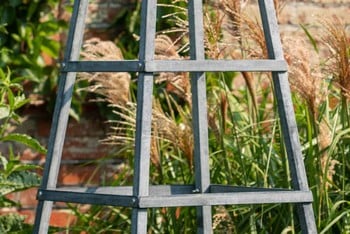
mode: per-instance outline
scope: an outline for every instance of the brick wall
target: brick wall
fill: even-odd
[[[88,180],[90,184],[98,184],[105,180],[106,174],[111,175],[116,169],[117,161],[110,161],[98,169],[96,164],[85,164],[90,160],[103,157],[109,153],[110,148],[100,144],[99,141],[105,137],[106,133],[106,126],[101,118],[96,113],[95,106],[87,106],[80,122],[70,120],[63,154],[63,159],[59,177],[59,185],[78,185],[85,184]],[[318,16],[325,18],[330,18],[335,15],[344,20],[350,31],[350,0],[286,0],[280,15],[280,23],[281,33],[292,36],[304,34],[299,25],[303,24],[309,27],[312,34],[316,36],[320,27],[315,25]],[[114,22],[114,15],[123,7],[128,7],[133,6],[128,0],[117,1],[111,0],[92,0],[89,9],[88,30],[87,37],[98,36],[104,39],[112,39],[115,35],[116,31],[108,28]],[[32,107],[24,112],[26,119],[23,124],[17,131],[24,132],[39,140],[43,145],[47,144],[51,122],[51,118],[50,114],[46,112],[44,108]],[[2,212],[17,212],[27,215],[27,222],[32,223],[34,219],[34,209],[37,203],[35,199],[36,193],[36,189],[31,189],[23,192],[10,195],[14,200],[19,201],[22,205],[21,210],[17,208],[2,210]],[[55,209],[51,218],[51,225],[66,226],[67,222],[73,222],[74,218],[64,204],[58,204]],[[22,159],[26,162],[37,163],[42,165],[46,156],[35,153],[30,150],[17,146],[16,151],[21,153]],[[96,172],[91,179],[92,171]],[[7,150],[3,146],[0,150]]]
[[[86,36],[87,38],[94,37],[98,37],[102,39],[107,39],[114,40],[118,33],[118,28],[116,24],[115,27],[111,27],[113,24],[117,15],[122,11],[119,10],[132,9],[135,5],[135,0],[117,0],[119,1],[111,0],[91,0],[89,6],[88,18],[86,22],[88,30]]]
[[[75,119],[70,119],[67,129],[58,181],[58,185],[96,185],[101,184],[109,180],[114,174],[120,161],[116,159],[106,159],[105,161],[97,163],[94,159],[102,159],[109,155],[111,148],[99,142],[106,137],[107,126],[98,114],[96,105],[86,105],[83,112],[83,115],[78,123]],[[25,133],[40,141],[42,145],[47,145],[51,124],[51,114],[46,111],[44,107],[32,107],[26,109],[23,114],[25,117],[23,122],[20,127],[16,129],[16,132]],[[9,195],[11,199],[21,204],[21,208],[1,209],[0,213],[14,212],[18,212],[27,216],[26,222],[33,223],[34,219],[34,210],[37,205],[36,196],[36,189],[31,189]],[[73,223],[74,217],[70,213],[65,204],[59,202],[55,207],[51,220],[51,225],[60,226],[65,226],[68,221]],[[21,154],[21,160],[25,163],[37,164],[43,166],[46,156],[19,145],[14,144],[15,153]],[[7,151],[7,145],[2,144],[0,148],[2,152]]]

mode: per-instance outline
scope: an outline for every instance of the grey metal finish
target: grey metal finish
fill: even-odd
[[[198,72],[213,71],[213,72],[230,71],[265,72],[270,71],[287,71],[287,63],[283,60],[210,60],[164,60],[142,61],[131,60],[119,61],[75,61],[63,64],[62,65],[62,70],[68,72],[151,72],[181,72],[185,71],[192,72]]]
[[[62,152],[69,114],[70,106],[76,75],[76,73],[61,73],[57,97],[52,124],[48,146],[48,152],[46,157],[46,161],[41,184],[41,189],[54,188],[56,187]],[[88,4],[88,0],[76,0],[74,3],[74,9],[71,20],[71,25],[68,36],[68,41],[64,60],[67,61],[79,59],[83,35]],[[48,229],[52,206],[52,202],[48,201],[40,200],[37,207],[35,222],[33,232],[36,233],[47,233]]]
[[[140,72],[138,77],[137,96],[136,130],[135,143],[134,171],[133,190],[133,195],[137,197],[149,195],[149,180],[150,158],[151,136],[152,105],[153,79],[153,73]],[[157,4],[157,0],[143,0],[141,10],[141,23],[139,61],[150,61],[154,59],[155,43],[156,24]],[[137,207],[132,210],[132,225],[131,232],[134,234],[147,232],[147,209]]]
[[[77,192],[73,190],[64,191],[56,189],[54,190],[47,189],[49,190],[40,190],[38,193],[38,199],[40,200],[53,201],[57,201],[73,203],[88,204],[103,205],[107,205],[125,207],[133,207],[138,208],[137,200],[138,201],[137,197],[129,195],[125,195],[102,193],[96,193],[95,189],[90,189],[84,190],[80,192]]]
[[[232,204],[232,205],[255,204],[259,197],[259,204],[278,203],[307,203],[312,202],[312,194],[307,191],[302,191],[275,189],[261,189],[257,188],[253,189],[247,188],[224,187],[210,189],[211,193],[197,193],[196,190],[189,190],[190,187],[186,186],[167,187],[153,186],[154,191],[147,196],[140,196],[138,197],[130,195],[132,187],[126,187],[122,188],[118,187],[98,188],[76,188],[78,189],[71,188],[51,190],[40,190],[38,197],[41,200],[68,202],[85,204],[108,205],[114,206],[140,208],[140,209],[149,208],[172,207],[187,206],[207,206]]]
[[[215,205],[225,205],[229,204],[236,205],[258,204],[279,203],[286,203],[309,202],[313,201],[312,194],[302,191],[275,191],[273,192],[270,191],[266,192],[237,192],[229,194],[225,193],[210,193],[188,194],[181,195],[163,196],[158,196],[140,197],[138,205],[141,207],[169,207],[188,206],[209,207]],[[212,231],[211,225],[205,229],[199,231],[208,232]],[[203,228],[207,227],[205,225]],[[203,217],[204,219],[207,217]]]
[[[39,200],[52,200],[50,199],[44,199],[46,191],[59,193],[62,192],[87,193],[101,194],[106,195],[114,195],[130,197],[133,195],[133,186],[124,186],[112,187],[108,186],[100,187],[75,187],[69,186],[67,187],[59,187],[55,189],[39,190],[38,197]],[[186,185],[150,185],[149,190],[149,196],[164,196],[184,194],[198,194],[198,192],[195,188],[195,185],[188,184]],[[285,192],[291,192],[299,190],[295,190],[280,188],[269,188],[249,187],[211,184],[209,188],[209,193],[225,193],[258,192],[266,192],[270,191]],[[56,198],[55,200],[60,198]]]
[[[288,75],[287,72],[272,72],[275,91],[275,95],[277,99],[281,125],[291,173],[293,187],[297,190],[305,191],[309,191],[309,188],[304,163],[301,152],[301,148],[299,140],[297,127],[288,79]],[[271,59],[284,59],[283,51],[279,34],[275,10],[273,0],[268,0],[264,1],[260,0],[259,3],[260,10],[269,57]],[[302,205],[298,205],[299,218],[303,232],[306,233],[317,233],[317,230],[311,202]]]
[[[205,60],[204,45],[203,11],[201,0],[188,0],[190,47],[190,60],[168,60],[164,61],[154,59],[156,27],[157,0],[143,0],[141,10],[140,52],[138,60],[112,61],[79,61],[79,55],[84,28],[88,0],[75,0],[65,57],[61,67],[61,74],[43,178],[37,197],[39,201],[34,228],[34,233],[47,233],[49,220],[53,202],[61,201],[65,202],[132,207],[131,227],[132,233],[147,233],[147,210],[151,208],[189,206],[197,207],[197,233],[212,233],[212,205],[229,205],[280,203],[295,203],[298,208],[300,221],[303,233],[317,233],[312,206],[312,194],[308,186],[298,135],[287,75],[287,65],[284,59],[278,29],[273,0],[259,0],[259,6],[268,49],[269,59],[257,60]],[[206,89],[205,71],[272,71],[273,78],[281,122],[282,130],[292,177],[293,189],[240,187],[227,185],[218,185],[210,184],[210,178]],[[138,81],[134,168],[133,186],[103,187],[68,187],[56,188],[57,179],[65,135],[76,72],[138,72]],[[192,104],[194,147],[195,185],[150,185],[149,179],[151,136],[152,98],[154,75],[158,72],[191,72]]]
[[[207,193],[209,189],[210,181],[209,155],[208,138],[207,101],[205,72],[193,72],[191,76],[192,106],[192,124],[194,140],[194,155],[195,177],[195,186],[198,193]],[[190,44],[190,56],[191,60],[201,61],[205,61],[204,44],[204,34],[202,0],[188,0],[188,13]],[[211,206],[197,206],[197,233],[212,233],[212,221]]]

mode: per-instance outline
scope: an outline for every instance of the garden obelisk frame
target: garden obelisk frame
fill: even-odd
[[[259,0],[259,7],[268,51],[269,59],[255,60],[205,60],[204,49],[203,5],[201,0],[188,0],[190,48],[190,60],[154,60],[157,8],[157,0],[142,0],[141,17],[140,48],[138,60],[110,61],[79,61],[88,5],[88,0],[75,0],[64,59],[62,64],[58,90],[42,183],[37,196],[39,202],[34,227],[34,233],[47,233],[53,201],[129,207],[132,207],[132,233],[147,233],[147,220],[148,208],[190,206],[197,207],[197,233],[212,233],[212,220],[211,207],[215,205],[230,205],[276,203],[295,203],[297,207],[302,233],[317,233],[312,205],[312,194],[308,186],[288,80],[287,67],[282,50],[273,0]],[[210,183],[206,86],[205,71],[257,71],[272,72],[275,94],[277,101],[284,143],[288,158],[292,181],[292,189],[243,188],[226,185],[214,185]],[[82,188],[57,188],[57,181],[66,131],[72,94],[77,72],[138,72],[134,175],[133,186]],[[150,185],[149,179],[152,103],[154,76],[158,72],[191,72],[192,109],[194,142],[195,185]]]

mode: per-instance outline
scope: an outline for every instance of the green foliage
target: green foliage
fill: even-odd
[[[32,87],[32,92],[43,95],[44,100],[49,100],[55,91],[57,80],[57,67],[54,61],[59,58],[60,45],[59,41],[55,39],[65,26],[65,24],[62,20],[58,20],[55,14],[58,8],[58,0],[36,0],[32,1],[12,0],[2,0],[0,7],[0,68],[4,69],[9,66],[13,74],[17,77],[23,77],[28,87]],[[29,80],[31,84],[28,86]],[[51,60],[52,62],[46,63]]]
[[[12,79],[12,72],[8,69],[6,74],[1,68],[0,71],[0,118],[1,122],[0,129],[0,142],[10,141],[14,141],[28,146],[37,151],[41,153],[45,153],[46,151],[44,147],[42,147],[38,141],[29,136],[24,134],[12,133],[7,132],[10,126],[14,124],[20,124],[20,117],[16,112],[27,103],[30,101],[24,97],[23,88],[21,85],[22,78],[16,78]]]
[[[0,139],[0,141],[14,141],[20,143],[29,147],[39,152],[44,154],[46,153],[46,149],[35,139],[25,134],[11,133],[13,134],[8,134]]]
[[[5,196],[13,192],[15,192],[38,186],[40,184],[40,180],[39,176],[35,173],[31,171],[40,167],[33,165],[23,164],[17,159],[12,156],[9,161],[3,156],[0,155],[2,169],[0,173],[0,206],[5,207],[9,205],[13,205],[14,203],[7,199]]]
[[[119,29],[119,35],[118,33],[117,43],[119,47],[122,51],[125,59],[135,59],[137,55],[138,51],[138,42],[135,37],[139,31],[140,14],[141,2],[137,2],[133,9],[128,8],[124,8],[120,10],[117,16],[116,14],[115,20],[113,26]],[[125,27],[118,27],[122,25]]]
[[[24,223],[24,216],[23,216],[16,214],[10,214],[5,216],[0,216],[0,233],[14,233],[19,234],[23,233],[23,234],[32,232],[30,226]]]
[[[16,1],[6,0],[2,2],[0,9],[1,17],[0,24],[3,30],[1,35],[2,41],[0,45],[2,49],[7,49],[10,51],[3,51],[2,56],[2,66],[11,64],[16,65],[23,71],[22,69],[40,67],[43,69],[42,52],[44,52],[53,57],[58,55],[59,47],[58,42],[51,39],[50,38],[59,32],[62,22],[58,21],[54,18],[53,11],[57,5],[54,4],[58,1],[52,0],[28,1]],[[41,76],[35,76],[39,71],[35,68],[35,72],[31,74],[30,78],[37,79]]]
[[[6,122],[1,126],[0,131],[1,135],[3,135],[8,122],[11,119],[17,121],[19,120],[19,116],[14,112],[28,102],[21,93],[17,95],[12,91],[22,92],[22,86],[18,83],[22,79],[17,79],[11,80],[11,73],[9,68],[6,75],[0,68],[0,119]]]
[[[310,42],[316,52],[318,53],[319,51],[316,41],[313,37],[312,35],[307,28],[307,27],[301,24],[300,27],[302,28]]]
[[[19,78],[13,78],[10,70],[8,69],[6,73],[0,69],[0,139],[0,143],[9,142],[14,142],[25,145],[41,153],[45,153],[46,151],[44,147],[35,139],[27,135],[9,132],[10,127],[20,124],[20,116],[16,113],[19,109],[28,102],[23,93],[23,89],[20,83],[23,80]],[[7,207],[20,206],[6,197],[8,194],[34,187],[39,186],[40,182],[40,178],[35,171],[35,170],[39,169],[39,166],[21,163],[18,157],[14,155],[10,146],[9,154],[6,158],[0,151],[0,207]],[[23,223],[24,217],[17,214],[1,215],[0,218],[0,233],[10,233],[14,232],[19,233],[27,233],[29,226]]]

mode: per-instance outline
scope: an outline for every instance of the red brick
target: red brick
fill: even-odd
[[[61,185],[80,185],[88,183],[91,184],[98,184],[100,179],[100,173],[99,169],[94,166],[68,165],[62,165],[60,171],[58,179],[58,183]]]
[[[7,208],[0,208],[0,215],[4,215],[16,212],[18,212],[18,208],[14,207],[11,207]]]
[[[69,225],[73,224],[76,220],[76,216],[73,215],[71,211],[67,209],[62,209],[64,210],[53,210],[51,214],[50,220],[50,224],[51,226],[60,227],[67,227],[67,225]]]
[[[72,159],[76,160],[81,159],[96,159],[101,158],[107,155],[110,149],[110,147],[99,143],[100,138],[94,137],[67,137],[64,145],[63,154],[63,159]]]
[[[89,136],[100,136],[104,134],[104,126],[102,125],[102,121],[99,119],[91,119],[83,118],[78,122],[74,120],[69,121],[66,134],[73,137],[76,136],[82,137]]]
[[[20,210],[18,213],[25,216],[25,222],[29,224],[34,224],[35,218],[35,211],[31,209],[29,210]]]
[[[37,193],[37,188],[31,188],[26,190],[25,190],[18,193],[18,201],[20,202],[21,206],[25,208],[28,207],[36,207],[37,205],[36,195]]]
[[[112,40],[116,37],[112,36],[115,35],[115,29],[95,29],[92,31],[87,31],[84,36],[88,39],[96,37],[100,38],[102,40]]]
[[[32,208],[37,206],[36,193],[37,195],[37,188],[32,188],[18,192],[11,193],[5,196],[9,199],[21,205],[21,208]]]
[[[76,220],[76,218],[69,209],[53,209],[51,214],[50,221],[50,226],[61,227],[67,227],[67,225],[69,225],[73,224]],[[0,209],[0,215],[4,215],[12,213],[17,213],[21,215],[25,216],[25,223],[32,224],[34,223],[35,219],[35,211],[31,209],[19,210],[14,208],[10,209],[6,208],[7,209],[2,208],[4,209]]]
[[[37,152],[34,152],[32,149],[28,148],[26,149],[22,152],[21,157],[20,159],[26,161],[39,161],[43,162],[45,159],[45,155]]]

